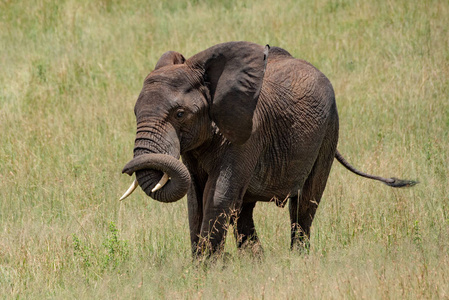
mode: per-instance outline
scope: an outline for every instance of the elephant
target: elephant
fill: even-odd
[[[351,171],[361,176],[380,181],[392,187],[413,186],[416,181],[374,176],[360,171],[351,166],[337,150],[339,123],[334,91],[329,79],[310,63],[293,57],[289,52],[281,48],[241,41],[235,41],[215,45],[186,59],[179,52],[169,51],[161,56],[154,69],[145,79],[134,109],[137,122],[137,130],[132,160],[125,165],[122,172],[131,175],[135,173],[136,179],[122,199],[126,197],[139,185],[149,197],[162,202],[174,202],[187,195],[191,248],[193,256],[206,256],[222,252],[229,224],[233,225],[237,248],[260,245],[253,218],[253,210],[258,201],[271,201],[282,207],[288,202],[291,227],[291,248],[309,248],[310,228],[324,191],[334,158]]]

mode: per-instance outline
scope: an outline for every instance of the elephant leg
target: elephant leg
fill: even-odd
[[[209,256],[216,253],[221,253],[223,249],[226,236],[229,226],[232,212],[229,210],[213,210],[216,212],[216,216],[212,217],[207,217],[207,213],[203,220],[199,237],[197,251],[197,256],[200,257],[205,256],[203,255]]]
[[[246,190],[247,182],[240,182],[241,185],[236,184],[234,181],[230,182],[230,179],[235,177],[232,170],[224,176],[220,173],[216,179],[209,177],[205,188],[203,200],[203,216],[198,250],[200,254],[204,254],[209,255],[217,252],[220,253],[223,249],[226,236],[230,223],[237,218],[243,206],[243,196]],[[253,228],[252,222],[252,218],[247,218],[246,215],[252,216],[252,208],[244,208],[245,219],[250,219],[250,224],[243,227],[250,233],[250,229],[245,228]],[[244,178],[250,178],[248,175]]]
[[[192,182],[191,188],[189,190],[187,195],[188,203],[188,215],[190,232],[191,246],[192,254],[195,258],[196,254],[197,256],[199,240],[201,228],[203,214],[202,201],[202,194],[196,187]]]
[[[214,163],[218,166],[209,173],[205,186],[203,196],[203,217],[202,221],[199,245],[199,253],[212,254],[223,250],[224,243],[230,223],[239,213],[243,211],[244,219],[250,222],[242,227],[249,233],[254,226],[252,219],[252,213],[254,206],[243,205],[243,199],[253,171],[257,161],[258,154],[252,149],[247,149],[242,146],[232,146]],[[252,155],[248,158],[250,151]]]
[[[235,206],[235,202],[230,199],[232,199],[217,189],[215,180],[208,180],[204,193],[203,204],[203,215],[199,237],[197,252],[198,256],[209,256],[215,253],[220,253],[223,249],[228,228],[231,220],[236,211]]]
[[[292,250],[296,248],[303,250],[309,250],[309,244],[310,228],[317,206],[315,203],[311,204],[307,209],[302,208],[301,209],[297,202],[302,202],[302,195],[297,197],[293,197],[289,199],[289,207],[291,227],[291,248]]]
[[[203,218],[203,193],[207,176],[203,170],[197,167],[197,161],[186,153],[183,157],[183,161],[186,165],[190,171],[191,175],[191,184],[189,189],[187,193],[188,213],[189,227],[190,231],[191,247],[193,258],[198,254],[198,248],[202,222]]]
[[[311,172],[305,182],[302,190],[298,196],[289,199],[289,209],[291,225],[291,249],[297,248],[303,250],[308,250],[310,245],[309,241],[310,237],[310,229],[317,209],[324,191],[334,158],[336,147],[336,143],[329,142],[323,144]]]
[[[236,241],[237,247],[240,249],[250,249],[254,254],[258,254],[263,252],[259,239],[256,232],[253,217],[253,212],[256,202],[249,203],[243,203],[238,215],[233,219],[234,230],[234,234]]]

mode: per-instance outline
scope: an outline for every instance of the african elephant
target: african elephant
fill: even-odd
[[[339,122],[333,88],[328,78],[308,62],[292,57],[286,50],[276,47],[262,46],[247,42],[228,42],[213,46],[186,60],[180,53],[171,51],[163,54],[152,71],[145,79],[134,110],[137,121],[137,132],[134,149],[134,157],[121,171],[130,175],[136,173],[136,180],[124,196],[128,195],[139,185],[149,197],[162,202],[175,202],[187,193],[189,228],[193,255],[212,253],[222,249],[229,222],[233,223],[238,246],[259,244],[253,218],[253,210],[257,201],[272,201],[282,206],[288,198],[291,224],[291,247],[307,245],[312,222],[323,193],[334,158],[350,170],[362,176],[381,181],[392,187],[412,186],[416,182],[373,176],[356,170],[345,160],[337,150]]]

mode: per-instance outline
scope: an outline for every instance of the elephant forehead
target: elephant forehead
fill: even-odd
[[[172,84],[171,82],[167,83],[165,80],[157,80],[146,83],[137,100],[135,107],[135,112],[139,111],[143,113],[148,110],[150,110],[156,114],[167,113],[172,109],[181,106],[201,105],[203,97],[200,96],[201,94],[200,90],[194,88],[190,85],[186,83],[182,84]]]
[[[181,93],[175,89],[166,85],[160,85],[157,87],[153,87],[142,91],[137,100],[135,107],[135,111],[136,117],[151,116],[155,116],[162,117],[166,115],[174,108],[180,105],[179,99],[182,99]]]

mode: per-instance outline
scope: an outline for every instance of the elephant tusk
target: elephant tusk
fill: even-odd
[[[167,173],[164,173],[163,177],[160,180],[156,185],[151,191],[151,192],[155,192],[160,189],[166,184],[169,179],[169,177]]]
[[[124,200],[126,198],[131,194],[135,191],[134,190],[138,187],[138,183],[136,178],[128,189],[123,195],[120,199],[120,201]]]

